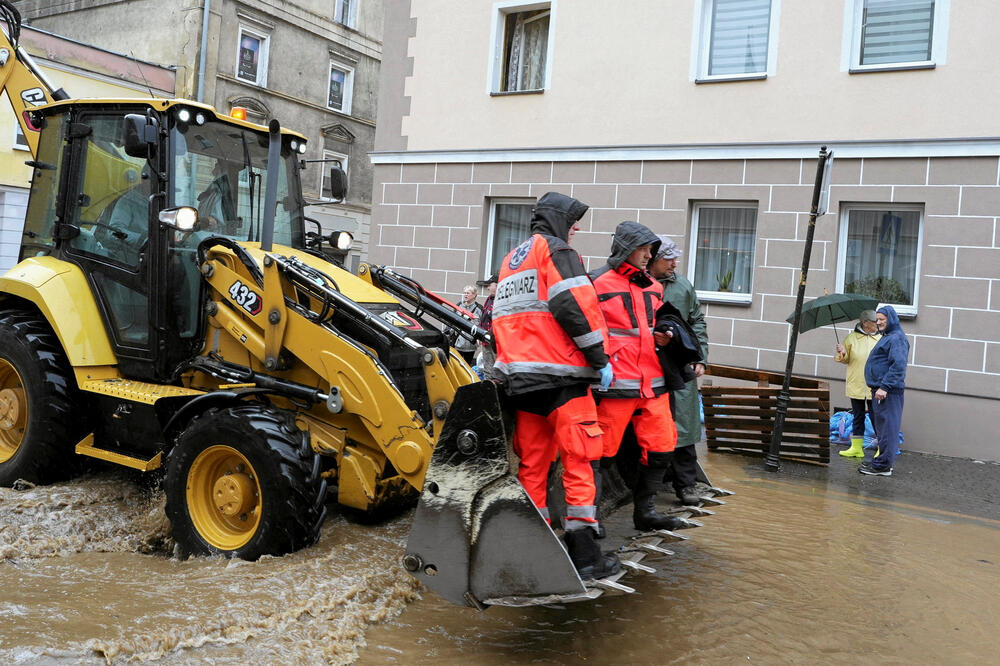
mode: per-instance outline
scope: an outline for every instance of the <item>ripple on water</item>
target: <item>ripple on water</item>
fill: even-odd
[[[395,616],[418,595],[419,584],[399,566],[410,517],[406,516],[378,526],[356,526],[337,516],[327,520],[317,546],[282,557],[265,557],[256,562],[210,558],[174,559],[162,492],[144,490],[128,477],[112,474],[21,491],[0,490],[0,662],[111,663],[157,660],[163,663],[193,664],[216,660],[228,663],[348,663],[355,659],[368,626]]]

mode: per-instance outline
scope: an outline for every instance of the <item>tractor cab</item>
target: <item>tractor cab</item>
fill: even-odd
[[[260,243],[264,216],[264,185],[269,168],[278,169],[276,206],[274,212],[274,243],[295,248],[305,248],[304,207],[299,181],[300,155],[306,149],[303,136],[283,130],[279,162],[269,164],[267,129],[218,114],[208,107],[181,101],[152,100],[90,103],[78,101],[51,104],[34,111],[41,130],[20,258],[50,255],[79,266],[89,281],[121,369],[127,376],[152,381],[167,381],[177,364],[197,353],[205,343],[198,246],[209,237],[220,237],[243,244]],[[184,229],[172,224],[179,210],[192,220]]]

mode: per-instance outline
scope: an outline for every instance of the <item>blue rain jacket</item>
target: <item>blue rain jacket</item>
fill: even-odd
[[[865,379],[868,386],[874,390],[881,388],[887,392],[895,392],[900,393],[904,390],[906,369],[909,352],[909,342],[901,328],[898,316],[893,307],[887,305],[876,310],[887,317],[887,322],[881,338],[871,351],[865,366]]]

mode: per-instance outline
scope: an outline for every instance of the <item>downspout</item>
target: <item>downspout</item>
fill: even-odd
[[[210,15],[210,8],[211,0],[204,0],[203,17],[202,24],[198,78],[196,101],[203,102],[204,92],[204,84],[206,71],[207,40]]]

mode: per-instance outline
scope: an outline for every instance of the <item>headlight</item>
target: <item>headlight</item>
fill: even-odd
[[[350,250],[353,243],[353,236],[350,232],[344,231],[333,231],[328,237],[329,243],[336,249],[342,251]]]
[[[165,225],[181,231],[190,231],[194,229],[198,220],[198,215],[197,210],[191,207],[180,207],[162,210],[159,214],[159,221]]]
[[[303,155],[306,151],[306,144],[304,143],[300,143],[298,147],[298,152]]]
[[[185,123],[190,121],[191,115],[190,110],[183,108],[177,111],[177,117],[179,121]]]

